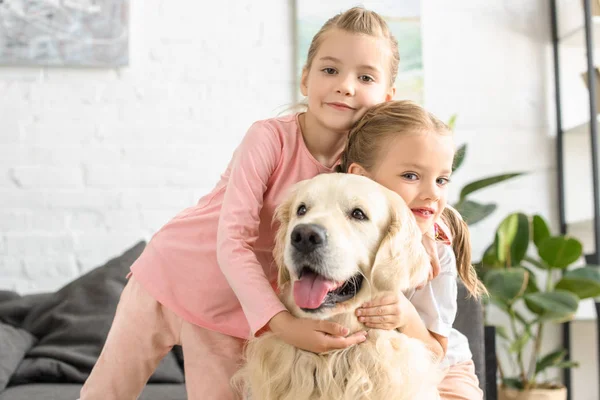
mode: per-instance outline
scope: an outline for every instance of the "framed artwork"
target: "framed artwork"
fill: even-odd
[[[0,65],[45,66],[117,67],[127,65],[129,60],[128,48],[129,42],[129,0],[0,0]]]
[[[400,62],[398,75],[395,83],[397,90],[395,99],[409,99],[423,105],[423,74],[420,0],[377,0],[357,2],[350,0],[295,0],[296,30],[295,36],[296,44],[296,62],[295,71],[298,85],[312,38],[327,20],[337,14],[355,6],[363,6],[368,9],[376,12],[385,19],[392,33],[399,43]],[[301,98],[299,91],[297,96]]]

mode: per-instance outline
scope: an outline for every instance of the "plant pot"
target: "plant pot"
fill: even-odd
[[[500,387],[498,393],[498,400],[567,400],[567,392],[566,388],[548,389],[534,389],[526,391],[519,391],[514,389],[504,388]]]

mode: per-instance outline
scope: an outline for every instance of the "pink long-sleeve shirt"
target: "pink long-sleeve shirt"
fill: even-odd
[[[133,274],[146,290],[165,306],[189,322],[222,333],[246,339],[255,334],[275,315],[285,309],[275,292],[277,271],[272,255],[276,226],[273,222],[273,214],[291,185],[319,174],[333,172],[332,168],[325,167],[314,158],[305,146],[296,114],[254,123],[235,152],[229,166],[212,192],[200,199],[196,205],[182,211],[156,233],[142,254],[131,268]]]

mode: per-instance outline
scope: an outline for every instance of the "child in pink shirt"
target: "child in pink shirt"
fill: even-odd
[[[279,333],[284,341],[303,349],[317,352],[346,347],[364,341],[366,332],[359,332],[348,337],[346,329],[331,322],[297,319],[287,312],[275,293],[276,269],[271,254],[276,226],[272,225],[273,212],[293,183],[332,171],[344,148],[350,128],[372,105],[392,100],[399,59],[397,44],[383,19],[375,13],[355,7],[330,19],[313,39],[302,76],[301,89],[308,101],[307,112],[256,122],[250,128],[216,187],[194,206],[184,210],[157,232],[131,269],[132,275],[122,294],[113,323],[102,352],[81,392],[81,399],[136,399],[163,356],[177,343],[183,346],[188,399],[231,399],[235,397],[228,382],[239,365],[244,341],[266,329]]]

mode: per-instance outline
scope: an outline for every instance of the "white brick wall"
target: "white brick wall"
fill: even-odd
[[[200,2],[162,1],[131,2],[131,64],[120,70],[48,68],[0,68],[0,289],[13,289],[23,292],[55,289],[143,238],[147,239],[176,212],[192,204],[215,184],[236,145],[254,120],[274,115],[293,101],[291,8],[287,2],[276,0],[258,2],[222,1],[206,6]]]
[[[280,0],[204,2],[149,0],[131,2],[131,64],[122,70],[80,69],[0,68],[0,288],[27,292],[55,289],[156,231],[164,222],[212,188],[251,122],[275,115],[294,101],[292,2]],[[422,0],[426,106],[444,119],[458,112],[457,140],[471,145],[464,167],[453,179],[456,190],[466,182],[491,174],[517,170],[530,171],[527,176],[476,196],[479,200],[499,202],[499,210],[485,222],[473,228],[476,254],[492,239],[492,231],[507,213],[517,210],[542,213],[556,225],[556,201],[554,148],[550,78],[549,12],[545,1],[501,0],[486,1],[472,0]],[[557,333],[549,330],[545,348],[557,345]]]

